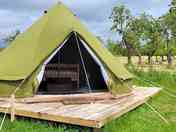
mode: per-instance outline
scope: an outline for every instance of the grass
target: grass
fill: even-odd
[[[149,103],[165,117],[170,123],[169,125],[164,123],[148,106],[144,105],[126,114],[120,118],[111,122],[105,126],[102,130],[104,132],[172,132],[176,131],[176,98],[172,97],[171,97],[163,92],[159,93],[159,94],[149,101]],[[3,129],[4,132],[58,132],[88,132],[89,130],[85,128],[85,129],[78,127],[69,126],[65,125],[50,125],[49,123],[45,122],[26,120],[21,119],[14,122],[15,123],[10,123],[9,119],[6,119],[4,128]],[[134,68],[130,68],[131,72],[132,72],[137,76],[142,79],[149,80],[163,86],[165,90],[169,91],[171,93],[176,95],[176,90],[175,86],[176,82],[176,74],[172,74],[168,72],[159,72],[153,71],[145,72],[134,70]],[[136,79],[134,79],[134,84],[142,86],[150,86],[150,84],[140,80]]]
[[[117,132],[115,131],[122,132],[172,132],[176,131],[176,103],[176,97],[171,97],[163,92],[161,92],[151,100],[148,102],[158,111],[168,120],[170,124],[169,125],[167,124],[156,115],[147,105],[143,105],[143,106],[138,108],[116,120],[106,125],[103,130],[105,132]],[[143,79],[148,80],[149,80],[163,86],[165,90],[169,91],[171,93],[176,95],[175,85],[176,83],[176,74],[172,74],[167,72],[159,72],[151,71],[146,73],[146,72],[133,71],[137,76]],[[151,84],[147,83],[144,83],[144,81],[134,80],[134,84],[148,86]]]
[[[157,63],[156,64],[155,57],[152,58],[152,59],[154,63],[151,65],[148,64],[148,60],[147,56],[142,56],[142,64],[140,65],[138,65],[138,58],[137,56],[133,56],[132,58],[132,62],[135,66],[136,65],[137,68],[142,70],[145,71],[150,71],[152,69],[156,71],[160,71],[158,72],[163,71],[169,72],[173,73],[171,72],[176,71],[176,59],[174,58],[172,66],[171,65],[168,69],[168,64],[166,55],[164,58],[166,60],[161,63],[163,64]],[[123,64],[125,64],[123,65],[127,64],[127,57],[121,56],[120,58],[118,55],[117,60],[119,61]],[[158,57],[158,60],[161,61],[161,59],[162,58]]]
[[[83,132],[81,131],[85,132],[89,132],[89,129],[87,128],[83,128],[78,126],[64,125],[65,124],[51,123],[52,122],[48,123],[47,121],[38,121],[31,119],[23,119],[21,118],[12,123],[10,122],[9,118],[6,118],[2,131],[3,132]],[[2,115],[1,116],[2,118]]]

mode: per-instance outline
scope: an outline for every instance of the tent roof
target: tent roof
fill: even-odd
[[[19,80],[23,79],[31,74],[39,65],[43,63],[46,58],[64,41],[71,32],[75,31],[88,43],[90,48],[94,51],[99,58],[112,73],[117,77],[121,79],[128,79],[133,77],[125,68],[106,48],[102,46],[101,42],[93,35],[81,24],[79,19],[66,7],[61,3],[59,3],[48,11],[48,13],[46,14],[29,28],[27,31],[17,37],[15,41],[7,48],[1,53],[0,58],[1,65],[0,66],[0,80]]]

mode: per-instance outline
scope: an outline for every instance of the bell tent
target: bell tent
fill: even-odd
[[[32,96],[39,93],[42,94],[56,94],[81,93],[108,90],[115,94],[127,93],[130,92],[129,86],[130,82],[133,77],[117,59],[107,50],[95,36],[88,31],[80,21],[66,6],[60,3],[43,14],[45,15],[35,23],[25,32],[19,35],[13,43],[1,53],[0,58],[1,63],[0,66],[0,96],[9,96],[15,91],[17,97],[25,97]]]

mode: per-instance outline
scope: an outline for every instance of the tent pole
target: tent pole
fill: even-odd
[[[92,91],[89,79],[87,73],[86,67],[85,64],[81,50],[78,39],[78,36],[76,32],[74,32],[76,39],[76,41],[79,52],[81,59],[81,63],[82,63],[85,74],[87,83],[89,90],[88,88],[90,94],[91,92],[92,94]]]

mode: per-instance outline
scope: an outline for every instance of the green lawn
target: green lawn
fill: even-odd
[[[148,106],[144,105],[126,114],[120,118],[108,124],[103,128],[103,132],[176,132],[176,98],[168,96],[168,95],[162,92],[156,96],[151,100],[149,102],[152,106],[162,114],[170,123],[169,125],[165,124]],[[50,125],[49,126],[47,122],[35,122],[28,120],[21,120],[23,119],[18,120],[13,123],[10,123],[8,118],[5,123],[5,125],[3,129],[4,132],[76,132],[89,131],[86,129],[84,129],[77,127],[62,125],[57,126],[55,125]],[[151,81],[161,85],[168,91],[176,95],[176,74],[171,74],[167,72],[156,72],[152,71],[145,73],[147,72],[139,72],[132,70],[137,76],[143,79],[147,80],[151,80]],[[149,86],[149,84],[142,81],[137,80],[133,80],[136,85]]]
[[[122,132],[176,132],[176,97],[171,97],[166,94],[162,92],[156,96],[151,100],[149,102],[152,106],[162,114],[170,123],[169,125],[168,125],[161,120],[147,105],[144,105],[129,113],[128,113],[120,118],[106,125],[104,129],[103,128],[104,132],[117,132],[115,131]],[[164,89],[166,89],[171,93],[176,95],[176,75],[164,72],[156,72],[152,71],[147,73],[140,72],[135,74],[146,80],[152,80],[152,82],[155,82],[165,87]],[[135,83],[139,85],[143,85],[148,86],[149,84],[142,81],[140,81],[136,80]]]
[[[39,121],[32,119],[24,119],[20,118],[15,121],[16,122],[11,123],[8,117],[7,117],[4,124],[2,132],[83,132],[81,131],[85,132],[89,132],[90,129],[86,128],[82,128],[77,126],[66,125],[54,123],[49,123],[46,121]],[[2,118],[2,115],[1,116]]]

